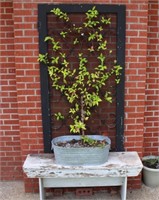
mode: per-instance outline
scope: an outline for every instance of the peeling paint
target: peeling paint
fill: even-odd
[[[64,177],[62,178],[71,177],[77,177],[75,178],[82,177],[118,177],[133,176],[137,176],[141,171],[143,166],[141,161],[137,153],[135,152],[110,152],[109,155],[108,162],[105,163],[101,165],[89,166],[67,166],[57,165],[54,158],[53,154],[32,154],[28,155],[26,161],[24,162],[23,169],[27,176],[31,178],[39,178]]]

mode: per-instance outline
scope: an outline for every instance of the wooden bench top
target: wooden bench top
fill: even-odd
[[[83,177],[107,177],[105,176],[114,177],[122,177],[129,176],[127,177],[136,176],[141,172],[143,166],[141,161],[137,153],[138,152],[110,152],[109,155],[108,162],[105,163],[101,165],[93,166],[66,166],[58,165],[55,163],[54,154],[29,154],[26,159],[23,166],[23,169],[26,174],[29,178],[54,178],[62,177],[60,178]]]

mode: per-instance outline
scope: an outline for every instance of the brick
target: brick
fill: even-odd
[[[23,38],[23,41],[21,37],[17,38],[19,37],[15,38],[15,42],[18,43],[19,43],[23,44],[25,40],[25,43],[31,43],[32,45],[33,41],[33,38],[29,37],[31,38]],[[20,52],[23,53],[25,52]],[[21,29],[21,28],[20,27],[20,29]]]
[[[32,37],[37,36],[38,32],[37,30],[26,30],[24,31],[25,35],[31,35]],[[33,20],[33,19],[32,17],[28,18],[26,18],[26,21],[29,21],[30,18],[30,22],[32,22]],[[35,47],[35,49],[36,49],[36,48]]]
[[[32,23],[28,24],[24,24],[18,23],[20,24],[16,24],[14,25],[15,29],[21,29],[19,30],[24,29],[22,30],[28,29],[32,29]],[[16,39],[17,41],[17,38]],[[21,40],[22,42],[22,39]]]
[[[131,16],[136,16],[142,18],[140,17],[145,17],[146,19],[147,14],[147,12],[146,14],[147,10],[143,11],[145,10],[138,10],[140,11],[135,10],[131,10],[133,11],[130,11]]]
[[[24,3],[23,5],[24,9],[28,9],[26,10],[31,9],[35,8],[33,9],[35,9],[37,5],[35,4],[37,3]]]
[[[77,189],[76,190],[76,196],[92,196],[93,192],[93,189],[91,188],[79,188]]]
[[[62,196],[64,191],[63,190],[62,188],[57,188],[53,190],[53,195],[57,197],[58,196]]]
[[[32,15],[32,10],[30,9],[31,10],[27,9],[28,10],[22,9],[17,9],[15,10],[14,8],[14,13],[15,15],[20,17],[21,16],[26,16],[30,15],[28,16]]]

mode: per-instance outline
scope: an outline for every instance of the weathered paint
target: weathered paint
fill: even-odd
[[[69,166],[57,165],[54,158],[53,154],[32,154],[28,155],[26,160],[23,166],[23,169],[26,174],[29,178],[33,178],[60,177],[66,178],[65,177],[69,178],[74,177],[103,177],[107,176],[112,177],[124,177],[137,176],[141,171],[143,166],[141,161],[137,153],[138,152],[109,152],[109,157],[107,162],[101,165],[91,166]]]

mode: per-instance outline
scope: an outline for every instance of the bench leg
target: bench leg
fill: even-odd
[[[45,198],[45,191],[43,185],[43,179],[41,178],[39,178],[39,190],[40,200],[44,200]]]
[[[126,200],[127,188],[127,177],[124,177],[123,179],[123,183],[121,187],[121,200]]]

